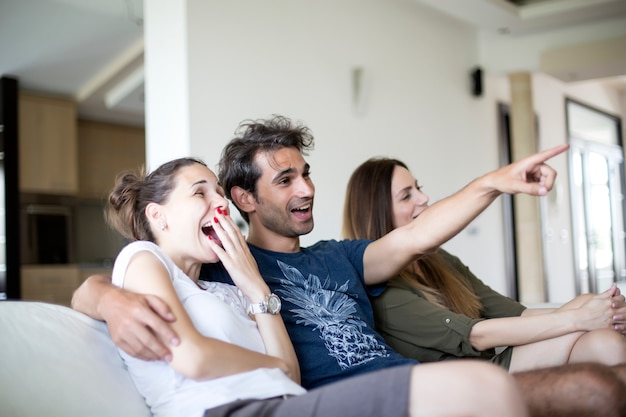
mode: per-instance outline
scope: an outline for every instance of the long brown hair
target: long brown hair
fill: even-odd
[[[379,157],[369,159],[358,167],[351,176],[346,191],[344,206],[342,234],[345,239],[378,239],[393,230],[393,218],[391,184],[395,167],[409,168],[404,163],[396,159]],[[463,279],[459,279],[455,273],[448,265],[438,250],[421,257],[400,273],[400,277],[421,291],[428,301],[457,313],[478,319],[483,306],[467,282]]]

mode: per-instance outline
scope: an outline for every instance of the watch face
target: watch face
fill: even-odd
[[[272,294],[268,297],[267,304],[267,308],[268,312],[272,314],[276,314],[280,312],[281,305],[281,301],[279,297],[274,294]]]

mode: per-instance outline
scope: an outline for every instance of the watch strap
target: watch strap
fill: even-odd
[[[270,292],[261,303],[250,303],[247,310],[248,314],[263,314],[267,313],[272,314],[277,314],[280,312],[281,304],[280,298],[276,295]]]

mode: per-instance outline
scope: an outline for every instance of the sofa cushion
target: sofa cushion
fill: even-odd
[[[67,307],[39,302],[13,301],[0,301],[0,406],[2,415],[17,417],[49,416],[70,417],[89,417],[150,416],[150,412],[142,398],[135,388],[115,347],[110,338],[105,324],[90,318]]]

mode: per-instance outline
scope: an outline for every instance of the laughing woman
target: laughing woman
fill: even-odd
[[[156,417],[216,417],[228,416],[247,417],[340,416],[379,417],[483,415],[525,417],[526,408],[513,378],[495,366],[473,362],[400,366],[335,383],[307,392],[298,383],[300,378],[298,362],[280,314],[281,301],[269,289],[260,274],[243,236],[228,214],[228,203],[214,173],[201,160],[182,158],[166,163],[150,174],[127,173],[120,176],[109,198],[107,216],[108,222],[132,242],[118,254],[113,271],[113,284],[133,292],[157,296],[168,304],[176,318],[171,324],[179,339],[171,347],[171,357],[167,360],[147,361],[132,357],[119,349],[136,386]],[[221,262],[235,285],[198,280],[202,264]]]

